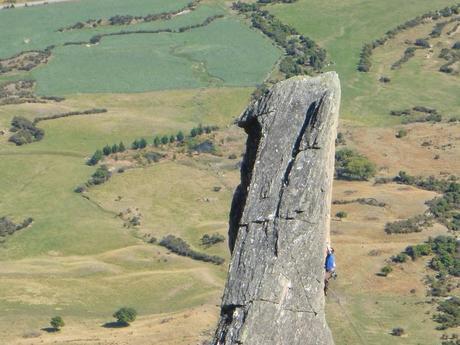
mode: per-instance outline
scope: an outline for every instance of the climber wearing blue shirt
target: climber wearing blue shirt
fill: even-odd
[[[334,249],[332,248],[328,248],[327,250],[327,254],[325,262],[325,271],[326,271],[325,275],[325,279],[324,292],[326,296],[327,294],[328,287],[329,283],[329,280],[336,277],[335,269],[336,267]]]

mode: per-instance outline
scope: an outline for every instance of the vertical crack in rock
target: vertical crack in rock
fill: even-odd
[[[333,340],[325,319],[323,286],[325,249],[329,236],[330,214],[336,131],[340,100],[340,85],[336,72],[329,72],[317,77],[295,77],[277,84],[256,102],[252,103],[239,119],[238,124],[248,135],[241,171],[241,183],[236,189],[232,203],[229,224],[229,244],[232,255],[227,282],[222,300],[220,318],[212,345],[333,345]]]

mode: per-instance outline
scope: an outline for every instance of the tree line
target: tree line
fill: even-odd
[[[219,127],[199,124],[198,126],[191,129],[189,134],[187,137],[182,131],[178,131],[176,134],[166,135],[157,135],[153,137],[152,146],[157,147],[174,143],[183,143],[187,140],[204,134],[208,134],[219,129]],[[119,144],[107,145],[101,149],[97,149],[87,161],[87,165],[96,165],[106,156],[116,153],[121,153],[127,150],[125,144],[121,141]],[[133,150],[145,149],[149,144],[145,138],[134,139],[129,148]]]
[[[460,326],[460,299],[451,293],[456,288],[456,284],[450,277],[460,277],[460,257],[458,254],[460,250],[460,242],[453,236],[447,236],[441,235],[434,238],[430,238],[425,243],[409,246],[402,252],[392,257],[391,260],[394,264],[400,264],[405,262],[410,258],[414,261],[422,257],[432,256],[429,262],[429,267],[435,271],[436,275],[427,277],[426,282],[429,288],[429,294],[434,297],[442,297],[442,300],[437,299],[438,306],[437,309],[438,313],[433,315],[433,320],[440,324],[436,329],[443,330]]]
[[[314,40],[299,33],[292,27],[283,23],[267,11],[262,9],[263,5],[276,2],[291,3],[296,1],[284,0],[260,0],[256,3],[247,3],[239,1],[232,4],[232,8],[245,16],[251,20],[252,27],[259,30],[273,41],[284,50],[286,55],[280,62],[278,66],[279,71],[283,74],[283,78],[288,78],[297,75],[311,75],[320,72],[327,64],[327,52],[317,44]],[[257,87],[252,97],[257,98],[264,94],[271,82],[267,81]]]
[[[369,43],[365,43],[361,49],[360,58],[358,63],[357,70],[363,72],[369,72],[372,65],[371,58],[374,49],[383,45],[389,40],[394,38],[399,33],[422,24],[428,20],[437,20],[443,17],[448,17],[460,13],[460,3],[458,4],[435,11],[431,11],[407,21],[404,23],[397,26],[397,27],[386,32],[383,37],[377,39]]]
[[[33,218],[29,217],[25,219],[21,223],[17,224],[15,223],[7,217],[0,217],[0,239],[12,234],[27,227],[33,222]]]
[[[212,256],[205,253],[198,252],[190,248],[190,245],[182,239],[173,235],[168,235],[162,239],[158,244],[162,246],[179,255],[189,257],[193,259],[206,262],[210,262],[214,264],[219,265],[223,264],[225,260],[218,256]]]
[[[111,17],[107,19],[90,19],[84,22],[78,22],[72,25],[58,29],[60,32],[72,30],[77,30],[85,28],[93,28],[101,26],[117,26],[125,25],[138,24],[144,22],[149,22],[161,20],[169,20],[178,14],[185,11],[190,10],[195,10],[201,0],[193,0],[183,7],[169,12],[165,12],[150,14],[144,16],[122,15],[116,15]]]
[[[426,202],[428,209],[425,213],[405,220],[387,223],[384,230],[389,234],[396,233],[402,233],[419,232],[431,225],[433,221],[437,221],[447,227],[450,231],[460,231],[460,184],[453,175],[447,180],[436,179],[433,175],[427,178],[412,176],[401,170],[398,175],[391,179],[378,179],[375,183],[382,183],[395,182],[400,184],[411,185],[423,189],[442,193],[442,195]]]

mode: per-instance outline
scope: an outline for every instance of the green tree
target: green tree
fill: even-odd
[[[204,130],[202,124],[199,124],[198,128],[197,129],[197,133],[198,135],[202,135],[204,132]]]
[[[160,145],[161,141],[159,136],[155,136],[153,141],[153,145],[156,147],[158,147]]]
[[[344,149],[337,151],[335,156],[336,164],[336,173],[338,178],[354,180],[367,180],[375,175],[376,171],[375,165],[364,156],[353,150],[345,148]]]
[[[110,146],[108,145],[106,145],[103,149],[103,154],[106,156],[110,155],[112,152],[112,150]]]
[[[135,321],[137,315],[137,311],[133,308],[122,307],[117,311],[113,314],[113,317],[117,319],[117,322],[126,326],[128,326],[131,322]]]
[[[346,218],[347,216],[347,212],[343,211],[340,211],[336,213],[336,217],[341,218]]]
[[[94,154],[92,156],[88,161],[87,164],[90,165],[95,165],[102,159],[103,155],[102,151],[100,150],[96,150]]]
[[[389,274],[393,271],[393,268],[391,266],[387,265],[383,267],[382,267],[381,271],[381,275],[383,276],[387,276]]]
[[[198,135],[198,131],[197,128],[192,128],[191,133],[190,131],[190,136],[192,137],[196,137]]]
[[[180,131],[178,132],[176,138],[177,136],[177,141],[182,142],[183,142],[185,138],[183,133],[184,132]]]
[[[126,150],[125,146],[123,142],[120,142],[119,146],[118,147],[118,152],[124,152]]]
[[[173,135],[172,134],[169,138],[169,142],[172,143],[174,143],[176,141],[176,137]]]
[[[119,152],[119,146],[116,144],[114,144],[111,148],[112,153],[116,153]]]
[[[168,136],[164,135],[161,139],[161,143],[164,145],[166,145],[169,141],[169,140]]]
[[[136,151],[139,147],[139,142],[136,138],[136,140],[134,140],[131,146],[133,150],[134,148]]]
[[[66,326],[65,325],[64,321],[61,316],[56,316],[52,318],[51,317],[50,323],[53,328],[57,331],[59,331],[62,327]]]
[[[139,148],[141,149],[146,147],[147,146],[147,142],[145,138],[141,138],[139,141]]]

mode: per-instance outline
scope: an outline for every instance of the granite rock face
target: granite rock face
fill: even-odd
[[[247,345],[333,345],[333,340],[325,319],[324,306],[324,270],[325,250],[329,237],[331,194],[334,169],[335,142],[340,100],[340,84],[336,72],[329,72],[317,77],[296,77],[280,82],[244,112],[238,123],[248,134],[246,151],[241,170],[241,183],[235,192],[230,215],[229,244],[232,255],[228,278],[223,297],[220,320],[213,341],[214,345],[242,344]]]

